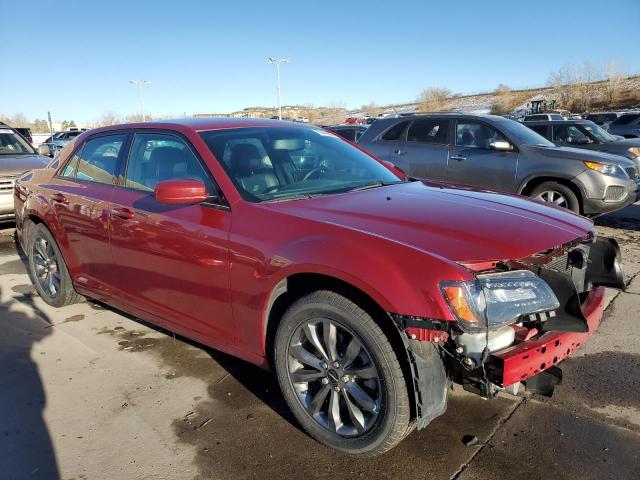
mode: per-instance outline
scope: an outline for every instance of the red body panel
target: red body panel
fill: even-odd
[[[567,332],[548,332],[535,339],[530,339],[497,353],[493,357],[498,360],[498,365],[502,366],[503,377],[500,386],[508,386],[517,382],[523,381],[557,364],[576,351],[579,347],[585,343],[601,323],[604,305],[605,291],[604,287],[598,287],[592,290],[582,307],[589,326],[589,331],[585,333]]]
[[[46,223],[58,242],[78,291],[110,303],[118,308],[260,365],[265,365],[265,339],[267,308],[272,292],[281,280],[298,273],[322,274],[347,282],[370,296],[384,311],[443,320],[454,320],[438,288],[441,281],[474,279],[474,272],[456,262],[483,262],[522,258],[587,235],[593,224],[587,219],[520,198],[420,182],[414,182],[356,192],[278,203],[251,203],[242,199],[228,176],[198,135],[198,131],[234,127],[282,125],[275,121],[195,120],[125,125],[116,129],[163,129],[181,133],[192,144],[215,178],[230,208],[225,210],[204,205],[160,205],[151,194],[116,186],[100,186],[79,180],[54,177],[55,170],[40,170],[18,182],[16,198],[18,236],[22,238],[22,220],[33,215]],[[83,134],[75,143],[80,145],[87,136],[113,128],[108,127]],[[67,198],[67,204],[50,200],[58,192]]]

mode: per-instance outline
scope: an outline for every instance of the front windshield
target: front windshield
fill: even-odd
[[[600,142],[609,142],[616,141],[616,138],[603,129],[599,126],[593,123],[587,124],[582,125],[583,128]]]
[[[335,193],[364,188],[371,188],[401,181],[396,175],[366,154],[330,133],[316,128],[278,127],[254,127],[207,131],[199,133],[211,151],[220,162],[244,199],[255,202],[283,200]]]
[[[505,122],[504,128],[516,138],[519,144],[533,146],[554,147],[556,145],[526,126],[516,121],[511,121]]]
[[[32,154],[35,152],[26,140],[12,130],[7,128],[0,128],[0,155]]]

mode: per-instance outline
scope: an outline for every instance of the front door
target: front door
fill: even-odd
[[[517,169],[518,152],[514,151],[499,151],[492,148],[491,143],[498,141],[509,141],[506,137],[495,128],[483,122],[472,120],[457,120],[455,130],[455,145],[450,148],[449,152],[447,172],[447,178],[451,183],[470,185],[476,187],[505,192],[515,192],[517,188],[515,180]]]
[[[177,331],[186,329],[209,338],[216,344],[233,344],[232,314],[230,305],[228,236],[231,222],[229,210],[219,205],[205,203],[194,205],[162,205],[157,202],[153,193],[157,182],[174,179],[195,179],[203,181],[212,194],[216,188],[213,179],[191,145],[183,137],[167,132],[137,131],[134,136],[122,184],[114,189],[111,212],[111,249],[120,277],[118,285],[124,300],[150,313],[178,326]]]

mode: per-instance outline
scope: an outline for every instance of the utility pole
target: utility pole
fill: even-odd
[[[48,111],[48,119],[50,131],[51,139],[51,143],[53,143],[53,135],[52,120],[50,111]]]
[[[280,74],[280,63],[290,63],[290,59],[276,59],[273,57],[268,57],[268,63],[275,64],[276,68],[277,90],[278,117],[279,120],[282,120],[281,95]]]
[[[130,80],[130,84],[134,85],[139,87],[140,95],[141,113],[142,117],[142,121],[145,122],[146,120],[144,108],[143,87],[150,84],[152,82],[149,80]]]

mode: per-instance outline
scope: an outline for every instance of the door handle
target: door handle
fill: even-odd
[[[405,150],[397,149],[392,152],[395,154],[401,156],[406,154],[407,152]]]
[[[462,156],[454,156],[456,155],[449,157],[453,160],[462,161],[466,160],[466,157]]]
[[[51,195],[50,199],[51,201],[56,203],[67,204],[69,203],[67,198],[66,197],[66,196],[61,193],[56,193],[52,195]]]
[[[114,218],[118,218],[126,220],[130,219],[134,217],[134,213],[132,211],[127,208],[115,208],[111,210],[111,217]]]

